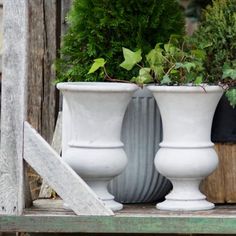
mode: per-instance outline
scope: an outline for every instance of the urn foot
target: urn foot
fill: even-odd
[[[214,208],[214,204],[209,202],[206,200],[164,200],[166,201],[157,204],[156,207],[156,208],[160,210],[177,211],[192,211],[207,210],[212,209]]]
[[[118,211],[122,209],[123,209],[123,204],[119,203],[114,200],[110,199],[111,200],[102,200],[105,205],[106,206],[112,210],[113,212]]]
[[[114,196],[108,192],[107,185],[108,187],[109,180],[103,179],[105,180],[86,180],[87,183],[96,194],[101,201],[109,208],[113,211],[118,211],[124,208],[122,204],[117,202],[114,200]]]

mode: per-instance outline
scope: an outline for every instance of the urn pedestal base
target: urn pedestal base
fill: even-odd
[[[199,187],[201,180],[202,179],[183,179],[179,180],[175,179],[170,179],[173,184],[174,187],[170,194],[169,194],[165,197],[166,201],[156,204],[156,208],[160,210],[181,211],[191,211],[206,210],[214,208],[214,204],[206,200],[206,196],[199,191]]]
[[[109,193],[107,188],[108,184],[111,181],[107,180],[103,180],[99,181],[93,180],[85,180],[87,184],[91,187],[98,197],[105,205],[113,211],[118,211],[122,209],[123,209],[123,204],[120,203],[115,201],[114,199],[115,197],[111,194]]]
[[[214,204],[209,202],[206,200],[185,200],[187,201],[181,200],[168,200],[168,199],[163,202],[157,204],[156,207],[156,208],[160,210],[179,211],[190,211],[207,210],[212,209],[214,208]]]

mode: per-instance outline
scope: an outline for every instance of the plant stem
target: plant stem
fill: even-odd
[[[103,67],[105,75],[105,80],[112,82],[117,82],[128,83],[132,83],[129,81],[117,79],[114,79],[109,76],[106,70],[105,66]]]

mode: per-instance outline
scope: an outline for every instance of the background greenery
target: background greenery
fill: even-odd
[[[209,5],[204,12],[202,20],[199,28],[193,36],[193,40],[200,46],[209,45],[205,48],[206,54],[206,58],[204,66],[209,77],[209,82],[214,83],[218,81],[223,84],[227,84],[230,88],[226,94],[232,106],[236,106],[236,0],[215,0],[212,5]]]
[[[135,50],[140,47],[145,55],[150,49],[154,47],[157,42],[166,42],[169,38],[171,34],[184,34],[184,19],[178,3],[174,0],[104,0],[74,0],[72,9],[68,15],[69,28],[67,34],[64,36],[60,52],[60,58],[56,61],[55,66],[57,73],[57,82],[66,81],[104,81],[104,75],[101,71],[94,74],[87,75],[92,63],[95,58],[103,57],[107,62],[107,70],[109,75],[113,78],[127,80],[132,79],[132,73],[126,71],[118,66],[123,61],[122,47],[130,48],[131,50]]]

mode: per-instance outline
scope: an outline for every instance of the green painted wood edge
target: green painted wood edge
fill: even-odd
[[[185,217],[166,217],[144,216],[76,216],[4,216],[0,216],[0,232],[58,232],[73,233],[77,232],[92,233],[179,233],[188,234],[192,233],[197,234],[236,234],[236,217],[194,217],[189,218]]]

